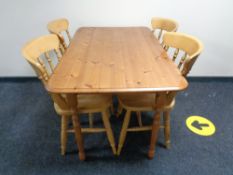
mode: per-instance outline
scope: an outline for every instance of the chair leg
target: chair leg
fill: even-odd
[[[127,110],[125,116],[123,124],[120,135],[119,142],[118,146],[117,155],[120,155],[120,153],[124,144],[125,138],[126,138],[127,130],[129,123],[131,115],[131,111]]]
[[[139,126],[142,127],[143,126],[142,121],[141,112],[139,111],[137,111],[136,114]]]
[[[165,143],[167,149],[171,148],[170,147],[170,111],[165,111],[163,114],[164,125],[164,129]]]
[[[76,140],[79,152],[79,159],[81,160],[85,160],[85,154],[84,149],[83,138],[81,130],[81,126],[79,118],[77,109],[78,107],[77,95],[75,94],[67,94],[66,97],[67,97],[67,101],[68,105],[71,109],[72,111],[72,122],[75,136],[75,140]]]
[[[109,141],[114,155],[116,155],[116,148],[115,141],[112,129],[111,130],[111,125],[109,119],[108,113],[109,112],[105,111],[103,112],[102,113],[102,117],[103,121],[106,131],[107,136]]]
[[[61,155],[65,155],[66,151],[67,139],[67,131],[68,117],[63,115],[62,117],[61,115]]]
[[[156,112],[154,115],[152,127],[151,138],[150,145],[149,149],[148,156],[150,159],[153,159],[155,151],[155,146],[157,142],[158,134],[160,126],[160,112]]]
[[[92,128],[93,128],[93,117],[92,113],[90,113],[88,114],[89,120],[89,127]]]
[[[81,131],[81,127],[79,119],[79,116],[73,114],[72,117],[72,122],[74,129],[75,133],[74,131],[76,141],[78,146],[79,154],[79,159],[81,160],[85,160],[86,157],[85,154],[83,140],[82,132]]]

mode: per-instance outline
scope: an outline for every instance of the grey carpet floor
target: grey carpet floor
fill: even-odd
[[[135,174],[133,175],[152,174],[159,174],[163,175],[167,174],[194,175],[200,174],[207,175],[233,175],[233,79],[209,79],[191,78],[189,88],[177,96],[176,105],[171,117],[171,137],[172,145],[170,150],[165,149],[163,145],[163,134],[162,129],[159,134],[159,139],[156,150],[156,154],[153,160],[147,160],[147,154],[150,135],[149,132],[131,133],[127,135],[126,141],[120,157],[113,156],[107,140],[105,134],[85,134],[85,148],[87,160],[83,162],[79,161],[76,146],[73,135],[69,135],[67,151],[67,156],[60,156],[60,119],[53,110],[52,102],[40,83],[40,82],[34,79],[0,79],[0,174],[31,174],[55,175],[66,174],[101,174],[122,175]],[[185,119],[191,115],[199,115],[210,119],[215,125],[217,130],[213,136],[207,137],[199,136],[189,131],[185,124]],[[117,140],[122,123],[123,115],[118,119],[112,116],[111,121],[115,136]],[[152,113],[143,113],[143,118],[144,122],[151,122]],[[95,121],[96,124],[101,124],[100,116],[96,114]],[[87,122],[86,117],[82,116],[81,121],[84,126]],[[131,122],[132,125],[136,123],[134,115]]]

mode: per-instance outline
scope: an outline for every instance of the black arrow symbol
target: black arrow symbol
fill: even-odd
[[[202,128],[205,127],[209,127],[209,124],[202,123],[198,123],[200,122],[196,120],[194,121],[193,121],[191,125],[196,128],[200,130],[204,129]]]

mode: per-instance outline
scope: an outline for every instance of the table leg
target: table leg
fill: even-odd
[[[72,122],[74,129],[75,138],[78,146],[79,154],[79,159],[81,160],[85,160],[85,154],[84,149],[83,138],[81,130],[81,126],[80,121],[78,115],[78,109],[77,109],[78,107],[76,94],[67,94],[67,101],[69,105],[71,108],[73,114],[72,115]]]
[[[150,145],[148,155],[149,159],[153,159],[155,151],[155,146],[157,142],[158,134],[160,126],[160,112],[157,112],[154,114],[152,127],[151,138]]]

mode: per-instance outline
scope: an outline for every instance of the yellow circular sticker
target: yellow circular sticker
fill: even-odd
[[[190,130],[196,134],[203,136],[210,136],[214,134],[216,130],[215,127],[215,125],[209,120],[203,117],[199,116],[191,116],[186,119],[186,124],[189,129]]]

